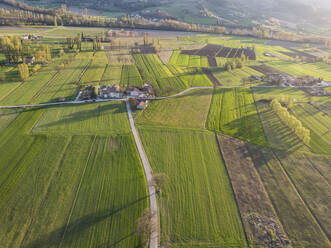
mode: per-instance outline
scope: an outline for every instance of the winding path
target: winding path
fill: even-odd
[[[156,193],[152,177],[152,172],[147,158],[145,154],[137,131],[135,125],[132,114],[131,107],[128,101],[126,101],[126,105],[130,124],[131,128],[134,138],[143,166],[145,173],[145,174],[147,181],[149,196],[150,204],[150,208],[152,215],[152,230],[150,238],[150,243],[149,248],[156,248],[158,247],[159,235],[159,231],[158,233],[159,228],[158,213],[157,204]]]

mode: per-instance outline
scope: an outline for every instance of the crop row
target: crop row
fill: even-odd
[[[48,85],[40,91],[36,97],[31,101],[34,103],[38,103],[42,102],[55,101],[61,97],[65,97],[67,99],[73,99],[77,92],[78,88],[76,82],[83,70],[87,64],[87,61],[82,59],[76,59],[65,67],[63,70],[59,72],[55,79]]]
[[[80,84],[86,85],[87,84],[99,84],[101,79],[102,79],[103,74],[108,63],[108,59],[105,53],[106,52],[96,52],[93,57],[92,61],[81,79]]]
[[[143,85],[143,81],[137,68],[135,65],[124,65],[122,66],[121,79],[120,84],[123,85],[137,86],[141,86]]]
[[[158,55],[134,55],[135,60],[138,67],[144,80],[151,83],[154,89],[158,87],[161,91],[161,94],[168,94],[179,89],[185,88],[186,86],[180,79],[174,76],[167,66],[162,63],[157,56]]]
[[[47,67],[43,67],[40,71],[31,76],[29,80],[23,83],[13,91],[6,97],[1,101],[1,104],[8,105],[14,105],[25,104],[29,103],[34,96],[47,84],[51,82],[55,77],[57,73],[56,69],[67,57],[67,55],[56,59],[49,65]]]
[[[234,198],[226,172],[214,134],[202,131],[202,132],[172,130],[144,128],[140,128],[139,130],[145,150],[147,154],[154,173],[165,173],[169,178],[169,182],[163,189],[162,197],[159,198],[161,231],[161,245],[170,243],[172,247],[245,247],[246,243],[240,219]]]
[[[220,131],[232,136],[251,142],[262,145],[266,145],[266,142],[261,124],[258,117],[254,100],[250,88],[230,88],[228,89],[215,89],[206,126],[211,130]]]
[[[64,134],[68,135],[81,134],[127,134],[129,131],[129,125],[126,114],[125,104],[121,102],[116,102],[112,102],[95,104],[75,105],[50,108],[45,111],[32,131],[34,133]]]

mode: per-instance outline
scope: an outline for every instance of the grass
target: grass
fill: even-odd
[[[222,68],[212,68],[210,69],[215,77],[224,85],[247,85],[251,84],[246,80],[251,76],[260,76],[264,75],[246,66],[242,67],[244,68],[232,70],[233,71],[229,72]]]
[[[143,85],[143,81],[137,68],[135,65],[123,65],[122,68],[121,79],[120,84],[123,85],[137,86],[141,86]]]
[[[18,73],[18,70],[15,68],[11,67],[1,66],[0,68],[0,72],[3,72],[5,75],[5,80],[0,82],[0,101],[6,97],[21,84]]]
[[[319,226],[294,186],[288,177],[279,161],[273,152],[269,150],[263,149],[260,147],[249,145],[249,150],[257,170],[273,203],[277,213],[282,223],[284,228],[290,239],[293,247],[311,247],[315,248],[322,247],[328,247],[329,243]]]
[[[44,110],[27,110],[16,117],[0,135],[0,228],[4,234],[0,236],[0,245],[6,247],[51,247],[55,246],[68,247],[83,247],[94,246],[139,247],[139,241],[135,235],[135,221],[141,214],[148,204],[148,199],[144,175],[134,143],[132,136],[127,134],[112,136],[87,136],[83,129],[78,137],[73,130],[70,134],[70,126],[65,135],[31,135],[30,130],[38,121]],[[111,115],[117,115],[108,111],[103,114],[107,116],[104,125],[111,125],[109,120]],[[119,118],[120,125],[128,128],[127,119]],[[94,120],[94,127],[101,123]],[[85,122],[78,118],[77,122]]]
[[[161,95],[169,94],[180,90],[186,88],[186,85],[177,77],[171,72],[167,66],[162,63],[157,55],[153,54],[148,54],[144,55],[134,54],[134,58],[141,74],[143,81],[151,84],[154,89],[160,89]]]
[[[186,94],[179,97],[171,98],[162,100],[152,101],[149,105],[144,111],[135,113],[135,120],[137,124],[144,125],[173,127],[190,128],[205,128],[205,124],[212,95],[212,89],[203,89],[201,90],[197,90],[191,91]]]
[[[87,61],[82,59],[76,59],[65,67],[63,70],[59,72],[55,79],[48,85],[40,91],[33,97],[32,103],[48,102],[52,102],[56,101],[60,98],[64,97],[67,100],[73,100],[77,94],[78,90],[78,87],[76,83],[83,70],[87,64]]]
[[[144,128],[140,128],[139,131],[148,157],[154,173],[165,173],[169,178],[169,182],[161,196],[159,200],[161,231],[161,245],[166,245],[169,247],[246,247],[245,239],[236,205],[233,196],[227,175],[220,154],[214,134],[207,132],[199,132]]]
[[[327,115],[324,114],[317,109],[315,107],[308,103],[303,103],[301,104],[295,104],[292,110],[292,114],[293,112],[297,118],[298,117],[301,122],[302,122],[304,126],[308,127],[314,132],[327,142],[330,146],[331,144],[331,118]]]
[[[63,56],[64,57],[54,59],[52,63],[46,67],[44,67],[38,72],[31,76],[30,79],[21,84],[14,90],[8,95],[0,101],[0,104],[5,105],[14,105],[25,104],[30,103],[33,98],[37,95],[43,87],[44,87],[54,79],[57,72],[56,67],[60,65],[67,57],[67,55]]]
[[[130,129],[126,111],[125,104],[121,102],[108,102],[106,103],[102,103],[78,105],[66,106],[52,108],[48,108],[43,114],[34,127],[32,132],[37,134],[40,133],[46,133],[59,135],[60,134],[85,134],[83,135],[92,134],[126,134],[130,132]]]
[[[214,90],[212,101],[206,125],[209,130],[214,130],[220,132],[257,144],[265,146],[266,142],[263,131],[257,112],[253,96],[249,88],[232,88],[220,89],[220,88]]]
[[[133,247],[138,245],[139,241],[134,233],[135,227],[135,221],[146,207],[148,198],[146,190],[146,185],[144,181],[144,175],[134,143],[131,136],[124,136],[116,138],[108,138],[104,137],[96,138],[82,183],[72,215],[68,224],[68,228],[64,236],[63,245],[67,247],[84,247],[88,243],[93,246],[102,245],[106,244],[110,246],[123,247]]]
[[[298,150],[303,151],[308,151],[308,149],[301,140],[294,134],[290,128],[281,122],[278,116],[270,107],[268,103],[257,102],[257,108],[263,127],[269,146],[273,147],[273,148],[281,150],[294,151]]]
[[[100,81],[102,78],[106,67],[108,63],[108,59],[106,53],[102,51],[100,51],[95,53],[91,63],[85,72],[82,78],[81,79],[80,84],[86,85],[89,84],[89,85],[94,84],[99,85]]]
[[[122,66],[112,65],[108,65],[105,70],[101,80],[102,84],[119,84],[121,80]]]
[[[315,156],[311,157],[309,153],[292,153],[288,154],[285,152],[278,152],[278,155],[281,159],[282,164],[296,186],[300,194],[316,217],[326,233],[329,237],[331,233],[331,222],[330,218],[331,204],[327,199],[330,199],[331,195],[330,189],[330,185],[328,181],[328,174],[321,173],[318,167],[328,167],[331,162],[331,158],[325,159],[319,159]]]
[[[16,118],[20,112],[20,110],[12,109],[1,109],[0,112],[0,133],[6,129],[10,124]]]
[[[321,62],[317,63],[296,63],[284,61],[275,61],[271,63],[268,63],[268,65],[275,68],[284,73],[285,73],[299,77],[308,75],[312,76],[316,78],[322,78],[326,81],[331,81],[331,66],[325,64]]]
[[[219,135],[218,138],[223,156],[235,195],[250,245],[252,247],[261,247],[270,245],[272,238],[268,239],[265,239],[263,232],[270,231],[262,225],[273,222],[278,226],[274,230],[278,231],[273,233],[274,238],[281,235],[287,236],[284,231],[281,223],[260,177],[249,154],[248,150],[243,141],[224,135]],[[254,216],[261,219],[259,222],[254,222]]]
[[[276,99],[280,101],[285,96],[297,102],[305,102],[309,101],[309,97],[307,96],[305,92],[299,89],[291,88],[272,88],[268,89],[264,88],[254,88],[253,90],[254,92],[255,100],[258,101],[262,99]]]

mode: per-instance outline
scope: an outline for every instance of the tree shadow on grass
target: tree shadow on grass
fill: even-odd
[[[112,115],[113,114],[120,114],[126,112],[126,109],[123,103],[115,104],[110,103],[103,105],[98,104],[100,103],[87,103],[90,104],[95,104],[95,108],[86,110],[78,111],[77,111],[73,113],[69,113],[62,118],[56,121],[42,125],[37,126],[40,128],[47,128],[58,125],[67,125],[71,123],[78,122],[82,122],[100,116],[104,113],[111,114],[107,111],[110,111]],[[70,106],[60,105],[55,108],[58,109],[63,109],[75,107],[72,105]],[[54,108],[50,107],[49,109],[51,110]],[[75,106],[76,107],[80,105]]]
[[[110,218],[124,210],[135,205],[136,204],[149,198],[151,195],[147,195],[136,200],[126,204],[116,209],[109,209],[90,214],[72,222],[67,226],[65,225],[59,228],[54,230],[48,234],[41,235],[39,239],[33,241],[24,246],[26,248],[47,247],[51,247],[58,246],[61,239],[64,234],[65,236],[63,239],[64,245],[69,245],[70,239],[66,238],[67,237],[72,237],[82,235],[83,231],[94,226],[108,218]],[[105,243],[95,246],[100,248],[107,247],[115,247],[125,240],[133,236],[136,233],[132,232],[117,239],[113,242],[109,243]]]

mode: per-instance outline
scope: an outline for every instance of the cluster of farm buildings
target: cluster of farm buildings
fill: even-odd
[[[144,109],[148,104],[148,98],[154,97],[153,89],[151,85],[145,84],[141,87],[129,86],[122,86],[118,84],[108,85],[107,84],[100,86],[84,86],[83,90],[80,93],[79,97],[81,100],[102,99],[117,99],[132,98],[137,99],[137,109]]]

